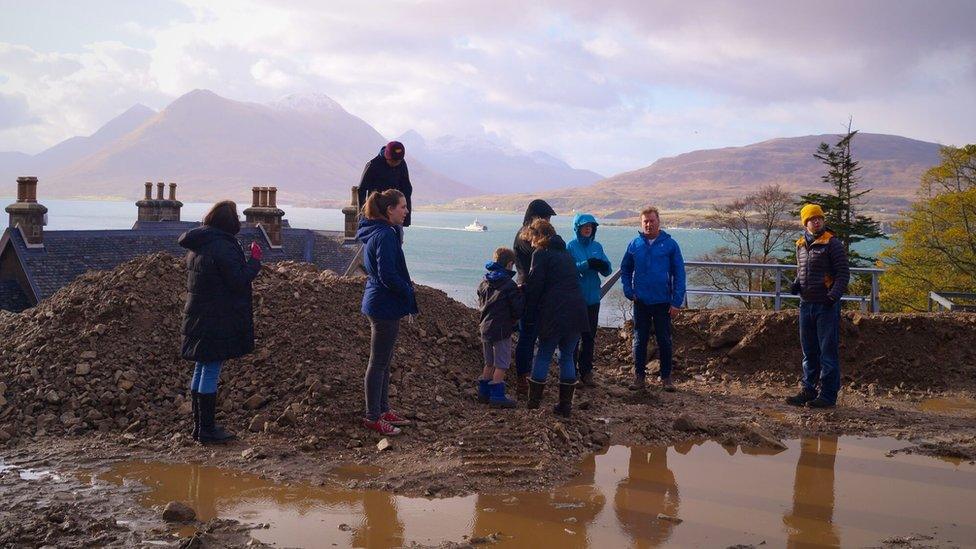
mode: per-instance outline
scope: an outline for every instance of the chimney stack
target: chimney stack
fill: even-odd
[[[17,201],[13,204],[8,205],[5,210],[9,215],[9,228],[19,228],[28,247],[43,247],[43,227],[46,221],[47,208],[37,202],[36,193],[38,178],[31,176],[17,177]]]
[[[244,210],[246,224],[253,226],[260,226],[264,231],[272,248],[282,248],[282,228],[284,211],[276,207],[276,187],[252,187],[252,206]]]
[[[350,205],[342,208],[342,212],[344,216],[344,238],[347,243],[354,241],[358,226],[359,213],[358,196],[358,186],[351,187],[351,200]]]
[[[165,182],[156,183],[157,191],[155,199],[152,195],[152,182],[145,182],[145,198],[136,202],[138,210],[138,222],[180,221],[182,202],[176,200],[177,183],[169,183],[169,199],[164,199],[164,192]]]

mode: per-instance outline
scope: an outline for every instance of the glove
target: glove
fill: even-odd
[[[597,258],[588,258],[587,261],[589,268],[596,271],[600,271],[606,268],[607,263],[601,259]]]
[[[790,293],[793,295],[799,295],[801,292],[801,287],[799,281],[795,281],[791,284]]]
[[[263,252],[260,246],[257,242],[252,242],[250,249],[250,256],[254,259],[260,261],[263,255]]]

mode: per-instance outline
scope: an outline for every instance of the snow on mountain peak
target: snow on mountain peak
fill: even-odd
[[[277,101],[270,103],[269,106],[278,110],[290,110],[302,112],[324,113],[326,112],[345,111],[340,104],[328,96],[322,93],[295,93],[284,97]]]

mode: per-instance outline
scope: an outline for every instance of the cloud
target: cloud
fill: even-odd
[[[0,94],[0,130],[20,127],[37,123],[40,120],[30,114],[28,104],[26,98],[20,94]]]
[[[268,0],[186,0],[188,16],[137,31],[154,45],[140,49],[117,42],[87,44],[82,55],[40,53],[26,44],[0,46],[0,64],[11,77],[0,85],[0,92],[27,96],[31,113],[43,121],[32,146],[90,130],[136,101],[162,109],[168,100],[199,87],[236,99],[266,102],[291,92],[322,91],[390,137],[412,128],[427,136],[491,131],[525,149],[553,152],[577,166],[613,173],[646,165],[661,156],[704,147],[736,145],[771,137],[834,131],[850,114],[864,131],[888,131],[942,141],[973,141],[976,107],[969,98],[976,96],[976,38],[968,23],[976,17],[976,4],[962,0],[938,2],[828,1],[819,3],[760,1],[747,3],[718,2],[561,0],[527,4],[510,0],[389,2],[381,6],[356,1]],[[16,141],[0,133],[0,148],[14,148]]]

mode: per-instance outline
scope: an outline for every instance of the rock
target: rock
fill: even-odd
[[[258,394],[254,394],[246,400],[243,405],[246,410],[255,410],[261,407],[267,403],[268,399],[266,396]]]
[[[3,430],[0,430],[0,443],[4,443],[11,439],[11,435],[7,432]]]
[[[241,453],[241,457],[246,460],[251,460],[262,459],[266,457],[266,455],[261,449],[254,447],[243,450]]]
[[[0,382],[0,395],[3,395],[6,391],[7,387],[6,383],[2,382]]]
[[[680,431],[685,432],[708,431],[707,427],[697,418],[693,417],[689,414],[683,413],[676,418],[673,424],[673,429]]]
[[[107,327],[103,324],[96,324],[93,329],[93,331],[99,335],[104,335],[105,331],[106,333]]]
[[[196,512],[189,506],[181,502],[175,501],[171,501],[166,505],[162,515],[163,519],[170,522],[179,522],[183,523],[193,521],[196,517]]]
[[[277,423],[280,425],[292,425],[297,422],[297,418],[295,413],[292,407],[287,407],[277,419]]]
[[[192,402],[188,401],[181,401],[177,411],[182,416],[186,416],[192,414]]]
[[[0,393],[0,408],[1,408],[7,404],[7,400],[6,399],[3,395],[4,394]]]
[[[338,525],[338,529],[341,531],[347,532],[353,530],[353,529],[350,525],[343,523],[342,523]]]
[[[378,451],[384,451],[391,448],[392,444],[388,438],[383,438],[378,442],[376,446]]]
[[[570,443],[570,438],[568,433],[564,425],[560,422],[555,422],[553,429],[554,431],[561,440],[565,443]]]
[[[750,443],[759,446],[779,451],[787,450],[787,446],[783,442],[762,430],[761,428],[756,425],[747,426],[747,437]]]
[[[97,358],[97,353],[94,351],[84,351],[78,356],[82,359],[93,359]]]
[[[659,513],[656,518],[659,520],[663,520],[669,522],[676,523],[674,524],[679,524],[683,522],[683,519],[676,517],[664,514],[665,513]]]
[[[316,436],[309,436],[300,444],[300,449],[304,451],[312,451],[318,448],[319,440]]]
[[[251,420],[248,429],[251,432],[256,432],[254,433],[262,432],[266,423],[268,422],[268,418],[263,414],[256,414]]]
[[[82,376],[88,375],[91,371],[91,366],[87,363],[78,363],[75,368],[75,375]]]
[[[44,396],[48,403],[57,404],[61,400],[60,396],[57,391],[52,389]]]

